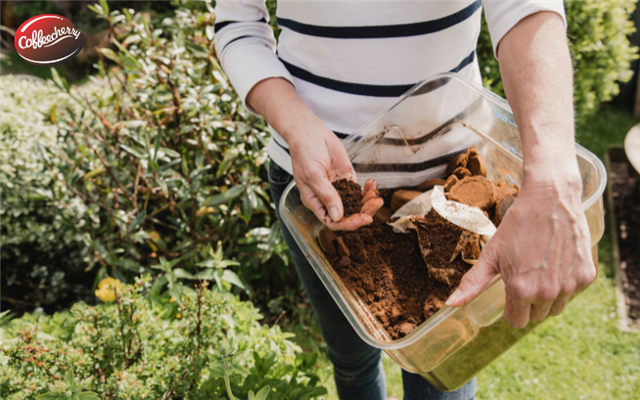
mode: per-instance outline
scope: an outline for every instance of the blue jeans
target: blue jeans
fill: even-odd
[[[386,385],[380,350],[367,344],[358,336],[305,257],[277,212],[284,238],[291,252],[296,269],[318,319],[323,336],[328,348],[328,355],[334,366],[334,375],[337,391],[341,400],[386,400]],[[440,392],[419,375],[402,370],[404,396],[404,400],[473,400],[477,386],[475,378],[457,391],[451,392]],[[277,206],[285,188],[294,178],[271,160],[268,176],[272,198]]]

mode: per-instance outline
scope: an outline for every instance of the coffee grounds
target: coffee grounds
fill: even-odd
[[[343,179],[333,182],[334,187],[338,192],[342,200],[345,218],[354,214],[360,213],[362,207],[363,191],[357,182],[354,182],[346,179]]]
[[[443,307],[446,300],[459,284],[462,276],[471,266],[463,262],[460,257],[449,264],[446,259],[452,255],[462,229],[447,221],[432,210],[421,222],[421,233],[433,251],[426,259],[436,267],[453,268],[456,272],[448,284],[433,279],[422,255],[416,232],[412,231],[406,234],[394,233],[392,227],[378,221],[352,232],[334,232],[338,237],[335,242],[343,242],[352,257],[345,257],[346,251],[330,251],[324,253],[349,290],[356,293],[363,301],[385,329],[392,340],[400,339],[412,331],[429,317]],[[348,196],[353,196],[356,192],[340,186],[339,192],[344,202],[351,202]],[[323,232],[319,237],[326,237]]]
[[[412,229],[407,233],[395,233],[392,227],[386,224],[391,213],[390,206],[394,193],[400,190],[416,190],[408,187],[395,189],[381,189],[379,195],[384,201],[385,206],[376,213],[371,224],[354,231],[331,232],[325,227],[319,234],[319,241],[329,262],[350,291],[357,294],[394,341],[407,335],[442,308],[446,300],[459,285],[462,277],[471,267],[460,255],[451,260],[461,236],[463,229],[449,222],[432,209],[426,216],[415,218],[417,231]],[[342,199],[346,216],[361,212],[363,194],[359,184],[342,179],[333,184]],[[480,158],[473,150],[462,154],[449,164],[450,174],[456,169],[467,165],[470,155]],[[499,190],[501,195],[518,196],[517,186],[508,187],[501,181],[491,202],[495,201]],[[484,212],[494,219],[496,205]],[[455,175],[447,176],[453,180],[447,184],[458,183]],[[476,175],[474,180],[487,180],[481,175]],[[499,209],[500,217],[504,215],[505,209]],[[472,168],[482,173],[482,168]]]
[[[455,201],[485,210],[490,209],[495,203],[495,192],[493,183],[483,176],[475,176],[471,177],[467,177],[459,181],[449,189],[449,199]]]

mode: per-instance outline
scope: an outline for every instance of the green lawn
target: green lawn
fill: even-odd
[[[624,333],[617,328],[617,316],[615,294],[613,282],[613,262],[610,238],[606,233],[599,247],[600,254],[599,275],[595,283],[572,302],[561,316],[550,319],[508,352],[478,375],[478,399],[524,400],[529,399],[599,399],[640,400],[640,334]],[[627,111],[603,107],[598,113],[581,123],[577,129],[578,142],[602,158],[609,144],[622,145],[627,132],[636,122]],[[329,391],[328,399],[337,399],[329,362],[322,344],[312,338],[318,333],[317,323],[310,315],[300,327],[294,329],[303,348],[319,352],[322,356],[319,360],[325,385]],[[384,363],[386,372],[389,397],[402,398],[402,383],[400,369],[390,358],[385,356]]]

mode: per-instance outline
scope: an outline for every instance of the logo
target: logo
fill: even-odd
[[[76,29],[72,22],[66,18],[58,15],[47,14],[45,15],[39,15],[28,20],[21,25],[16,32],[14,43],[16,50],[21,57],[32,64],[49,66],[59,64],[67,61],[79,53],[83,48],[85,41],[85,37],[83,33]]]

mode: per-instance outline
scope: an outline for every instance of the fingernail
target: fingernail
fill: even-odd
[[[336,207],[332,207],[329,211],[330,216],[334,222],[338,222],[340,219],[340,217],[338,209]]]
[[[460,289],[456,289],[456,291],[449,297],[445,303],[447,306],[451,306],[461,298],[463,293],[462,292]]]

